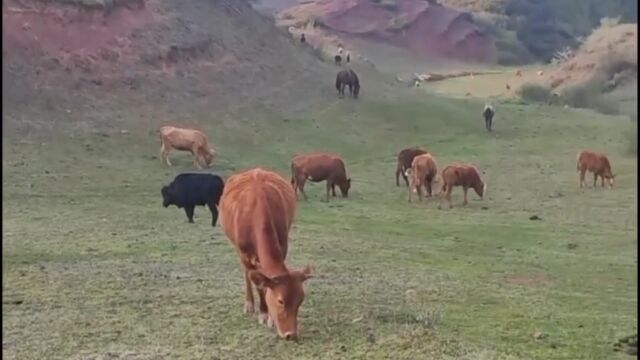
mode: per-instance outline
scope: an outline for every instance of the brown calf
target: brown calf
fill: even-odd
[[[254,313],[254,300],[251,282],[257,287],[260,303],[259,323],[272,327],[275,322],[278,335],[287,340],[296,340],[298,335],[297,317],[299,308],[304,299],[303,282],[310,277],[310,267],[305,267],[302,271],[288,269],[285,263],[288,246],[288,234],[294,218],[296,207],[295,194],[286,180],[276,173],[257,168],[231,176],[226,183],[224,192],[220,201],[221,226],[238,253],[245,272],[246,292],[245,313]]]
[[[411,168],[407,170],[406,175],[410,177],[411,181],[410,180],[409,196],[408,201],[412,202],[412,192],[417,192],[420,201],[422,201],[422,192],[421,188],[424,186],[427,198],[432,196],[432,186],[437,174],[437,165],[435,160],[431,154],[423,154],[417,156],[413,159]]]
[[[596,187],[597,179],[599,175],[601,179],[601,186],[605,187],[605,179],[608,179],[609,188],[612,188],[615,182],[615,176],[612,172],[610,163],[606,155],[604,154],[588,151],[580,151],[577,155],[577,171],[580,172],[580,188],[584,187],[585,175],[588,170],[594,174],[594,179],[593,186]]]
[[[446,199],[449,204],[449,208],[452,208],[451,199],[451,193],[454,186],[462,186],[463,188],[464,198],[463,205],[468,205],[467,192],[469,188],[473,188],[479,197],[483,198],[486,193],[486,183],[484,183],[477,169],[472,164],[456,164],[445,167],[441,173],[442,183],[441,193]],[[438,208],[441,209],[442,201],[442,196]]]
[[[339,187],[343,197],[348,197],[348,192],[350,188],[351,179],[347,177],[344,162],[339,156],[333,154],[323,153],[297,155],[292,159],[291,168],[292,175],[291,180],[291,184],[295,190],[296,198],[298,190],[303,194],[305,200],[308,198],[304,192],[304,187],[306,180],[313,182],[318,182],[326,180],[326,201],[329,201],[329,193],[331,189],[333,198],[336,196],[335,189],[336,184]]]
[[[406,148],[400,151],[397,158],[396,179],[396,186],[399,186],[399,177],[401,174],[408,188],[409,186],[409,182],[405,172],[411,168],[413,159],[418,155],[427,154],[428,152],[417,147],[413,147],[411,148]]]
[[[216,151],[208,147],[208,140],[206,135],[202,132],[198,130],[174,127],[172,126],[164,126],[159,129],[161,144],[161,161],[166,163],[170,166],[172,165],[169,159],[169,154],[172,149],[183,151],[189,151],[194,157],[193,164],[197,169],[202,169],[201,163],[204,162],[205,166],[209,166],[216,155]]]

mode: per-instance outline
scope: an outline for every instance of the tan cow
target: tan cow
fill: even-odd
[[[284,178],[273,172],[257,168],[231,176],[228,180],[220,202],[221,226],[236,250],[244,269],[246,289],[245,313],[254,313],[254,302],[252,283],[257,287],[260,303],[259,323],[272,327],[275,323],[278,335],[287,340],[296,340],[298,336],[297,316],[299,308],[304,299],[303,282],[309,278],[311,270],[308,266],[301,270],[290,270],[285,264],[288,247],[288,234],[295,216],[296,202],[294,191]]]
[[[292,178],[291,176],[291,184],[295,190],[296,198],[299,189],[306,201],[307,197],[304,191],[304,187],[306,180],[314,182],[318,182],[326,180],[326,201],[329,201],[329,193],[331,189],[333,198],[336,196],[335,189],[336,184],[339,187],[343,197],[348,197],[348,193],[351,183],[351,179],[347,177],[344,161],[338,156],[334,154],[324,153],[315,153],[311,154],[296,155],[292,160],[291,167]]]
[[[463,188],[464,197],[463,206],[468,204],[467,195],[468,188],[473,188],[479,197],[483,198],[486,193],[487,186],[482,179],[479,172],[476,167],[470,164],[454,164],[446,167],[444,169],[441,173],[442,182],[441,195],[441,200],[438,208],[441,209],[442,201],[442,197],[445,197],[449,204],[449,208],[452,208],[451,199],[451,193],[454,186],[462,186]]]
[[[588,170],[594,174],[594,180],[593,185],[594,189],[596,186],[598,175],[601,179],[601,186],[605,187],[605,179],[608,179],[609,188],[612,188],[615,182],[615,176],[612,172],[609,160],[605,154],[588,151],[580,151],[577,155],[577,171],[580,172],[580,188],[584,187],[585,175]]]
[[[411,179],[411,185],[409,189],[409,196],[408,201],[412,202],[412,192],[416,192],[418,195],[419,201],[422,201],[422,192],[421,188],[424,187],[426,191],[426,197],[432,197],[432,188],[437,172],[437,165],[435,160],[431,154],[423,154],[415,157],[412,162],[411,168],[406,171],[406,175]]]
[[[201,163],[204,162],[205,166],[209,166],[216,155],[216,151],[208,146],[208,140],[206,135],[201,131],[193,129],[179,128],[171,126],[164,126],[159,129],[161,144],[161,161],[166,163],[170,166],[172,165],[169,159],[169,154],[172,149],[183,151],[189,151],[194,156],[193,165],[198,169],[202,169]]]
[[[412,147],[410,148],[406,148],[400,151],[397,157],[397,164],[395,176],[396,176],[396,186],[399,186],[399,176],[402,176],[405,182],[407,187],[409,187],[409,182],[406,174],[405,174],[407,170],[411,168],[413,159],[417,156],[428,153],[426,150],[421,149],[418,147]]]

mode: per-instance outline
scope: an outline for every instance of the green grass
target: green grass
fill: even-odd
[[[324,110],[298,118],[282,118],[264,111],[232,119],[213,119],[205,125],[221,156],[214,168],[226,176],[234,169],[262,166],[276,169],[286,177],[292,154],[316,149],[341,152],[354,182],[350,198],[321,201],[325,185],[308,186],[309,202],[300,201],[288,261],[291,266],[315,265],[316,277],[306,283],[307,296],[301,311],[302,340],[298,345],[278,340],[275,334],[243,314],[243,283],[238,258],[219,227],[211,228],[207,209],[197,208],[195,225],[188,224],[182,210],[161,207],[160,188],[181,170],[189,170],[191,160],[187,154],[173,154],[171,168],[160,165],[156,135],[131,133],[46,140],[3,138],[3,350],[6,359],[87,358],[98,355],[142,359],[236,359],[241,358],[328,359],[619,359],[611,348],[618,339],[637,331],[636,218],[636,161],[627,151],[628,120],[587,111],[498,103],[493,134],[485,132],[480,114],[483,104],[433,98],[391,103],[369,101],[365,91],[361,100],[337,100]],[[469,207],[461,208],[461,189],[454,190],[454,209],[438,211],[434,201],[407,204],[407,189],[394,186],[395,155],[402,147],[419,144],[433,152],[440,167],[455,161],[472,161],[487,173],[488,197],[481,202],[471,193]],[[586,147],[608,152],[618,179],[615,190],[579,189],[575,165],[576,151]],[[538,341],[531,336],[538,330],[547,336]],[[542,221],[529,221],[530,215],[538,215]]]

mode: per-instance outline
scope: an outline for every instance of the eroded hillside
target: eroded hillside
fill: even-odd
[[[85,131],[99,127],[152,128],[156,123],[180,118],[188,120],[243,106],[257,105],[282,110],[303,108],[308,102],[324,96],[333,78],[324,75],[328,69],[310,50],[302,48],[287,35],[275,27],[272,20],[259,14],[245,0],[193,1],[149,0],[98,2],[10,0],[3,2],[3,126],[6,130],[45,131],[57,128]],[[325,81],[328,85],[292,89],[293,84],[304,83],[309,78],[316,83]]]

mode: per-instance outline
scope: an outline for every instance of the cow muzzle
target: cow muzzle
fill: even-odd
[[[287,332],[283,334],[282,333],[282,338],[288,341],[297,341],[298,339],[298,337],[296,333],[292,332]]]

